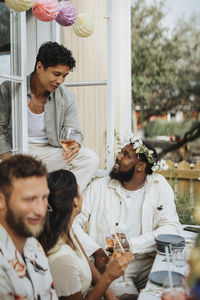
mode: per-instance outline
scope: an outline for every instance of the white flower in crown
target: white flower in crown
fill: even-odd
[[[153,150],[149,150],[148,153],[148,157],[151,157],[153,153]]]
[[[133,142],[133,148],[134,150],[141,147],[143,144],[142,140],[137,140],[134,142],[131,141],[132,144]],[[136,151],[136,153],[137,153],[137,152]]]
[[[165,163],[167,162],[163,159],[162,158],[159,162],[160,166],[160,169],[165,170],[166,170],[170,167]]]
[[[140,140],[141,142],[141,139],[137,136],[131,136],[129,139],[130,144],[131,143],[135,143],[135,142]]]
[[[156,164],[152,167],[152,171],[155,171],[153,172],[160,170],[158,171],[167,170],[169,168],[164,159],[161,159],[161,160],[156,163],[158,164]]]
[[[157,171],[159,168],[158,164],[156,164],[151,168],[153,172]]]

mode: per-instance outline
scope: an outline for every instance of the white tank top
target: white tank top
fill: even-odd
[[[31,111],[28,106],[28,142],[31,143],[48,143],[48,139],[47,137],[45,125],[44,112],[40,114],[36,114],[32,112]]]

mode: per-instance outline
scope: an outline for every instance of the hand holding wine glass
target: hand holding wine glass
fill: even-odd
[[[60,142],[65,151],[67,151],[71,149],[72,150],[74,146],[75,141],[74,137],[75,131],[75,129],[67,127],[63,127],[61,131],[60,138]]]
[[[112,281],[118,278],[123,275],[131,259],[131,256],[129,252],[125,252],[119,257],[114,256],[116,255],[112,255],[108,262],[107,267],[105,272],[108,276],[110,280],[111,281]]]
[[[63,127],[61,131],[60,138],[60,142],[65,151],[63,152],[63,156],[64,160],[68,163],[70,163],[72,159],[76,157],[80,148],[80,147],[79,143],[76,142],[74,138],[76,134],[76,129],[67,127]]]

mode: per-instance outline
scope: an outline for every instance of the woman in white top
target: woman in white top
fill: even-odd
[[[55,286],[59,299],[66,300],[79,300],[83,299],[88,300],[98,300],[104,295],[106,299],[112,300],[117,299],[111,291],[107,289],[110,283],[115,279],[121,276],[124,272],[131,258],[129,253],[124,254],[121,258],[111,258],[106,270],[101,276],[93,265],[88,260],[77,238],[72,230],[72,224],[76,215],[80,213],[82,205],[82,197],[79,191],[75,177],[72,172],[65,170],[59,170],[49,174],[48,179],[48,183],[50,191],[49,200],[49,204],[52,209],[52,211],[48,213],[44,231],[39,239],[48,256],[52,275],[54,280]],[[87,293],[92,281],[95,285],[91,291]]]

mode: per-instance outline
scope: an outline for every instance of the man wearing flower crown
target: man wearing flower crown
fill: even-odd
[[[95,181],[90,184],[84,194],[83,201],[82,212],[76,219],[74,226],[78,236],[87,254],[94,257],[95,265],[102,273],[108,261],[108,256],[104,253],[105,245],[105,237],[115,232],[126,234],[130,242],[134,257],[127,269],[125,279],[124,285],[119,284],[118,279],[113,283],[111,287],[117,296],[121,296],[121,299],[136,299],[140,289],[144,288],[155,257],[155,238],[160,234],[181,234],[181,229],[174,201],[174,193],[171,187],[163,176],[153,172],[166,166],[164,161],[158,162],[157,155],[155,148],[136,137],[132,136],[117,156],[115,164],[110,173],[110,178],[103,178]],[[82,229],[86,222],[88,222],[88,226],[87,235]]]

